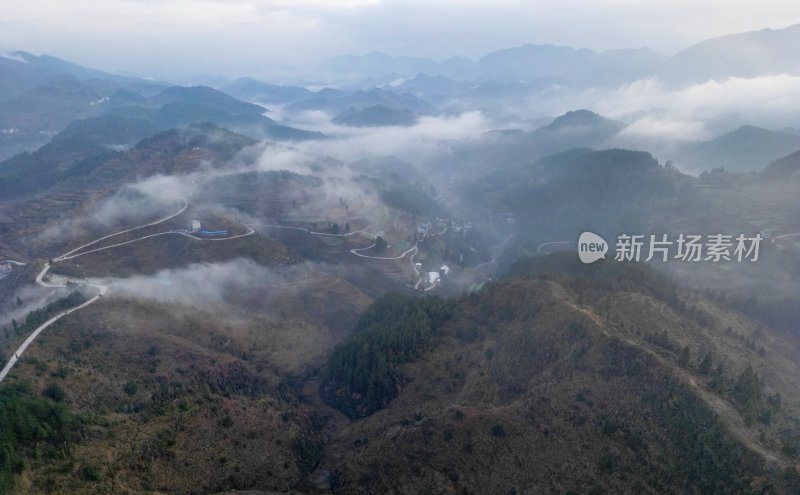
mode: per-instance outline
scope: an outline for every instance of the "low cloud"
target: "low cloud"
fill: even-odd
[[[620,132],[619,137],[623,139],[628,138],[641,139],[695,140],[709,135],[708,131],[702,122],[681,120],[670,120],[653,116],[646,116],[635,121],[627,126]]]
[[[138,276],[114,280],[112,286],[113,294],[157,300],[161,302],[174,303],[196,306],[219,305],[235,301],[236,287],[251,287],[265,281],[270,275],[269,270],[249,260],[241,259],[222,263],[208,264],[194,264],[182,269],[168,269],[162,270],[151,276]]]
[[[726,132],[732,126],[740,125],[745,122],[772,128],[800,124],[800,113],[794,103],[800,99],[800,77],[786,74],[748,78],[733,77],[722,81],[710,80],[706,82],[681,88],[671,87],[657,79],[640,80],[622,87],[597,99],[595,108],[604,115],[633,122],[641,132],[660,130],[670,136],[700,139],[708,138],[710,133]]]
[[[152,198],[157,198],[161,201],[178,202],[190,197],[196,189],[198,182],[205,176],[197,173],[182,175],[158,175],[147,178],[130,186],[133,190],[138,191]]]
[[[218,310],[226,317],[244,316],[249,313],[271,316],[282,316],[282,309],[297,304],[305,305],[315,298],[310,294],[315,291],[324,292],[347,289],[332,283],[334,279],[361,273],[365,269],[310,262],[278,267],[266,267],[244,257],[233,260],[215,263],[196,263],[182,268],[162,270],[152,275],[113,279],[109,296],[153,300],[163,303],[176,304],[212,311]],[[353,294],[365,301],[366,296]],[[313,312],[310,307],[304,306],[305,310]],[[328,324],[337,325],[334,320]]]
[[[110,229],[118,230],[122,226],[133,226],[140,222],[150,219],[154,219],[175,208],[179,203],[180,199],[167,192],[167,188],[156,178],[151,184],[145,181],[146,186],[141,187],[134,185],[120,189],[111,196],[99,201],[95,204],[90,206],[90,211],[78,217],[66,219],[48,228],[38,235],[34,241],[37,246],[98,234]]]
[[[317,115],[320,121],[315,128],[336,139],[309,141],[297,144],[297,148],[310,153],[330,156],[343,161],[349,161],[355,157],[362,158],[392,155],[417,164],[432,155],[447,150],[447,141],[468,139],[480,136],[493,128],[487,118],[480,111],[470,111],[454,116],[430,117],[421,117],[415,125],[406,127],[395,126],[387,127],[355,128],[339,126],[330,123],[327,116]]]
[[[546,116],[551,118],[575,109],[588,109],[607,117],[626,123],[629,127],[620,134],[620,138],[670,140],[707,140],[746,124],[750,124],[772,129],[800,126],[800,111],[794,103],[800,99],[800,76],[778,74],[749,78],[733,77],[722,80],[712,80],[687,86],[677,86],[655,77],[638,80],[611,90],[593,88],[577,90],[562,86],[554,86],[531,96],[527,100],[519,102],[515,111],[530,118]]]
[[[47,288],[37,285],[29,285],[22,288],[11,296],[2,301],[0,305],[0,327],[6,327],[10,330],[12,327],[11,320],[16,320],[19,324],[23,323],[28,313],[34,310],[45,307],[48,304],[60,298],[64,297],[74,290],[74,288],[59,288],[57,289]],[[0,333],[0,344],[5,337],[4,333]],[[22,304],[21,306],[17,306],[17,296]]]

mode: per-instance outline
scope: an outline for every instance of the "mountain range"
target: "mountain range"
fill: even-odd
[[[744,111],[711,137],[677,139],[674,133],[658,133],[656,153],[632,132],[643,115],[671,116],[643,97],[637,112],[618,110],[604,98],[631,81],[656,74],[674,89],[697,79],[789,71],[796,43],[763,61],[763,52],[795,38],[796,28],[714,39],[669,58],[647,49],[602,51],[532,44],[495,52],[475,61],[457,57],[443,62],[378,54],[336,59],[325,66],[342,80],[357,81],[336,87],[277,85],[245,77],[219,86],[184,86],[106,73],[16,51],[1,58],[0,163],[0,362],[10,364],[0,389],[0,493],[353,494],[593,494],[800,494],[800,299],[800,203],[800,132],[790,128],[748,125]],[[650,258],[643,243],[638,262],[618,261],[610,241],[604,258],[586,265],[576,253],[582,231],[610,240],[624,233],[663,239],[697,233],[760,238],[759,260],[713,259]],[[723,54],[749,40],[756,61],[749,65]]]
[[[546,79],[574,85],[608,86],[651,76],[656,76],[678,83],[700,82],[710,78],[747,77],[785,73],[800,74],[798,62],[800,55],[800,24],[780,29],[768,29],[731,35],[710,39],[691,46],[670,57],[646,48],[599,51],[546,44],[531,44],[494,51],[475,60],[464,58],[453,58],[440,62],[425,58],[393,56],[378,52],[360,56],[342,56],[333,58],[321,65],[323,71],[348,80],[375,78],[388,74],[403,78],[411,78],[420,74],[445,77],[454,81],[495,80],[511,80],[532,83]]]

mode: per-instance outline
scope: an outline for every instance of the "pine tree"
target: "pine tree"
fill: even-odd
[[[690,350],[688,346],[685,346],[683,349],[679,358],[679,365],[684,368],[688,366],[691,356]]]
[[[711,370],[712,360],[710,354],[706,354],[701,361],[698,366],[698,371],[704,375],[708,375]]]
[[[710,386],[714,390],[718,393],[722,393],[725,388],[724,370],[724,366],[721,362],[714,371]]]
[[[733,387],[732,392],[733,397],[737,404],[744,414],[748,424],[752,422],[758,411],[758,405],[761,394],[761,385],[757,375],[749,364],[746,369],[742,371]]]

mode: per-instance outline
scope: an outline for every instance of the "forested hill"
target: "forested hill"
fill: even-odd
[[[777,361],[793,368],[792,361],[777,359],[786,352],[778,338],[753,321],[681,289],[650,268],[604,261],[587,269],[570,255],[556,255],[518,262],[507,277],[455,302],[390,294],[379,300],[364,315],[349,338],[335,350],[324,373],[326,401],[360,422],[336,437],[326,450],[335,453],[356,442],[356,451],[328,468],[338,469],[342,490],[385,492],[397,482],[421,492],[480,486],[488,493],[511,493],[522,490],[564,493],[751,493],[789,493],[800,488],[789,467],[798,455],[800,404],[788,398],[797,392],[793,386],[773,377],[800,370],[778,369]]]

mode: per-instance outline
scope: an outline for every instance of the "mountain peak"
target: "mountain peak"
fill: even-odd
[[[584,126],[590,126],[605,122],[609,120],[594,112],[584,109],[580,109],[578,110],[570,111],[556,118],[548,125],[546,127],[551,130],[557,130],[569,127]]]

